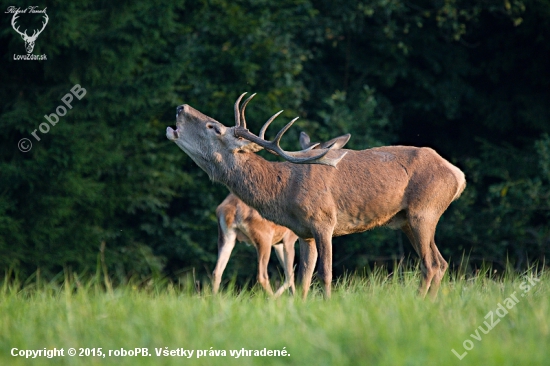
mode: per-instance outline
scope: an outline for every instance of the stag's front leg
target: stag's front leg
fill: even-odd
[[[323,283],[324,289],[324,295],[325,299],[329,299],[331,296],[332,268],[332,235],[327,233],[322,232],[320,233],[316,233],[315,238],[318,253],[319,257],[319,262],[318,275]]]
[[[311,238],[309,239],[305,239],[299,238],[300,250],[300,254],[299,279],[299,284],[302,288],[302,297],[305,301],[312,281],[313,274],[315,267],[318,255],[315,240]]]

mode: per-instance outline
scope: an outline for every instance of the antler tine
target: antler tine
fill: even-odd
[[[43,26],[39,33],[41,33],[44,29],[48,23],[49,19],[49,18],[46,13],[44,13],[45,21],[46,22],[42,22]]]
[[[260,130],[259,135],[259,136],[261,139],[265,139],[265,133],[268,127],[273,121],[274,119],[280,115],[283,111],[284,110],[281,110],[268,119],[268,121],[264,124]]]
[[[235,126],[238,127],[240,127],[241,126],[240,115],[239,105],[242,98],[248,93],[246,92],[240,95],[240,96],[236,101],[234,105],[235,122]]]
[[[278,146],[277,145],[275,152],[286,160],[290,162],[298,164],[302,163],[306,163],[312,161],[318,160],[324,157],[330,150],[331,149],[326,149],[321,153],[312,157],[300,158],[294,156],[311,150],[310,148],[301,151],[295,152],[287,152],[282,149]]]
[[[16,21],[19,16],[19,15],[17,12],[12,18],[12,19],[11,23],[14,30],[18,33],[23,36],[23,34],[20,30],[19,32],[19,26],[16,27],[15,25]],[[25,34],[26,36],[26,32],[25,30]]]
[[[320,147],[320,143],[314,143],[312,144],[308,147],[300,151],[304,152],[312,150],[317,148]]]
[[[299,119],[299,117],[297,117],[292,120],[279,131],[276,136],[273,142],[274,143],[278,146],[276,147],[280,147],[279,144],[283,134],[293,125],[295,121]]]
[[[280,141],[284,133],[293,125],[295,121],[299,119],[299,117],[297,117],[292,120],[279,131],[271,144],[275,145],[272,150],[289,162],[298,163],[303,163],[314,160],[320,159],[328,153],[328,150],[318,155],[310,157],[304,158],[297,158],[291,155],[295,155],[312,149],[311,147],[307,149],[297,152],[287,152],[283,150],[280,146]]]
[[[235,137],[242,138],[254,143],[272,153],[278,155],[289,162],[298,164],[309,163],[321,164],[335,166],[342,158],[346,153],[345,151],[336,158],[324,158],[331,149],[324,149],[320,154],[313,156],[303,156],[319,144],[314,144],[307,149],[295,152],[285,152],[280,146],[280,141],[285,132],[294,124],[298,117],[292,120],[278,132],[273,141],[269,141],[264,138],[265,132],[268,127],[275,118],[284,111],[280,111],[272,116],[264,125],[261,129],[259,136],[252,133],[246,128],[246,123],[244,119],[244,113],[247,103],[255,96],[253,95],[244,102],[243,107],[239,109],[240,102],[246,93],[243,93],[236,101],[234,107],[236,124],[234,130]]]
[[[250,97],[246,99],[242,106],[240,111],[241,115],[241,126],[246,129],[245,110],[245,109],[250,100],[257,94],[255,93],[250,96]]]

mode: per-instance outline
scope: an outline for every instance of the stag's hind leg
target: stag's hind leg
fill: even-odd
[[[332,272],[332,232],[321,231],[315,233],[315,240],[319,257],[318,276],[323,283],[324,293],[324,298],[328,300],[331,296]]]
[[[439,270],[433,277],[429,292],[433,298],[436,296],[442,279],[448,267],[448,263],[446,261],[440,253],[433,239],[430,244],[430,247],[435,256],[436,256],[439,263]],[[416,242],[416,240],[412,230],[408,222],[402,227],[402,231],[405,233],[418,255],[422,258],[420,247]]]
[[[420,248],[416,241],[415,236],[410,225],[408,221],[406,221],[402,227],[401,228],[401,229],[406,235],[410,242],[413,247],[413,248],[418,255],[421,256],[421,253]]]
[[[434,214],[418,213],[409,213],[409,217],[410,233],[404,230],[408,237],[411,232],[414,239],[413,245],[418,253],[421,259],[422,278],[419,290],[419,294],[424,297],[430,288],[431,284],[434,279],[434,289],[431,293],[434,297],[437,293],[437,289],[442,277],[440,259],[442,257],[436,247],[434,242],[435,230],[438,219],[434,219]]]
[[[433,239],[430,244],[432,252],[437,256],[439,264],[439,272],[434,275],[431,286],[429,290],[430,296],[434,297],[436,296],[441,283],[441,281],[448,267],[448,264],[439,251]]]

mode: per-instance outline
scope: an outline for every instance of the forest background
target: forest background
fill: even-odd
[[[520,270],[534,262],[543,263],[550,253],[550,2],[545,0],[423,1],[379,0],[308,1],[304,0],[260,1],[239,0],[151,1],[55,1],[31,3],[1,0],[0,27],[1,68],[0,73],[0,273],[16,273],[24,279],[36,274],[52,279],[66,268],[79,273],[94,273],[102,259],[115,282],[158,275],[174,278],[190,275],[206,280],[217,258],[217,231],[215,208],[229,192],[224,186],[210,182],[204,171],[164,136],[166,127],[175,124],[175,107],[185,102],[228,126],[233,125],[233,102],[243,91],[259,93],[247,110],[247,120],[255,133],[267,118],[280,109],[286,110],[267,134],[271,136],[292,117],[301,117],[283,140],[283,148],[298,150],[298,132],[306,130],[315,142],[351,132],[348,148],[361,149],[390,144],[430,146],[465,172],[468,185],[461,198],[446,211],[439,224],[435,239],[444,257],[456,267],[466,256],[471,270],[485,260],[498,270],[508,263]],[[334,272],[358,271],[416,256],[403,233],[386,229],[380,229],[334,239]],[[26,54],[23,41],[11,26],[10,6],[25,7],[47,8],[48,24],[37,39],[33,54],[48,56],[44,61],[18,61],[14,55]],[[238,244],[225,272],[242,284],[255,277],[255,249]],[[77,84],[87,91],[47,133],[36,132],[40,142],[31,134],[63,103],[61,99]],[[21,14],[17,21],[20,30],[41,28],[42,14]],[[17,142],[26,137],[34,144],[29,152],[19,151]]]

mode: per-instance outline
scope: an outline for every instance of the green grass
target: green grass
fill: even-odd
[[[416,294],[419,273],[413,270],[404,272],[398,279],[381,270],[367,275],[344,278],[335,283],[332,300],[324,301],[318,289],[314,288],[307,301],[286,295],[276,300],[269,299],[256,288],[240,292],[230,289],[218,296],[212,296],[207,288],[197,295],[192,285],[176,286],[165,281],[153,281],[146,286],[125,285],[105,290],[103,285],[93,281],[83,284],[74,277],[67,278],[60,284],[47,284],[4,282],[0,295],[0,365],[7,365],[158,365],[267,364],[330,365],[549,365],[550,353],[550,277],[546,274],[506,275],[500,279],[491,279],[486,275],[465,279],[445,279],[436,301],[420,299]],[[102,348],[103,354],[111,350],[147,348],[152,357],[69,357],[66,351],[71,348]],[[501,320],[487,335],[479,331],[481,342],[469,336],[485,321],[484,317],[514,292],[519,301],[501,319],[494,313],[494,321]],[[25,349],[64,348],[65,357],[28,359],[10,356],[12,348]],[[229,350],[286,350],[290,356],[268,357],[232,357]],[[155,348],[196,350],[191,359],[179,357],[156,357]],[[196,358],[197,350],[211,350],[226,350],[227,356]],[[473,347],[460,361],[450,350],[463,354],[465,340],[472,340]],[[521,287],[529,276],[540,279],[527,293]]]

